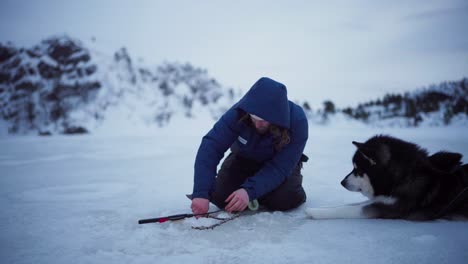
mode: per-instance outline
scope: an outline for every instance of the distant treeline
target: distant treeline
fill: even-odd
[[[444,124],[449,124],[454,117],[461,114],[468,117],[468,79],[464,77],[461,81],[445,82],[438,85],[434,85],[411,92],[407,92],[403,94],[397,94],[393,93],[385,94],[382,98],[359,104],[355,107],[347,107],[340,109],[330,100],[324,101],[322,108],[317,110],[316,114],[320,115],[323,120],[327,120],[330,115],[340,112],[351,118],[369,123],[395,118],[404,118],[408,120],[410,125],[417,126],[429,115],[439,114]],[[306,102],[302,105],[306,111],[312,111],[310,105]]]

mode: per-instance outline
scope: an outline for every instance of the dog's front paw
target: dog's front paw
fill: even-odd
[[[306,213],[310,218],[315,219],[331,219],[342,218],[339,211],[338,212],[336,208],[326,207],[322,207],[318,208],[308,208],[306,209]]]
[[[309,208],[307,208],[305,212],[310,218],[317,219],[348,219],[369,218],[362,211],[363,207],[361,203],[357,205],[349,205],[334,207]]]
[[[320,208],[307,208],[305,211],[306,215],[310,218],[315,219],[321,219],[321,215],[322,211]]]

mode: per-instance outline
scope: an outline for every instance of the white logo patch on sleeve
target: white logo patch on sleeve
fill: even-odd
[[[240,136],[238,136],[238,138],[239,142],[240,142],[245,145],[247,142],[248,141]]]

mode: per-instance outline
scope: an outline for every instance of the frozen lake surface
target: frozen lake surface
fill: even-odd
[[[138,219],[190,212],[190,203],[184,196],[192,191],[194,158],[202,136],[210,126],[206,125],[195,129],[181,127],[164,129],[149,135],[131,136],[106,136],[102,135],[38,137],[4,137],[0,138],[0,247],[0,263],[250,263],[465,263],[468,258],[468,222],[435,221],[431,222],[414,222],[398,220],[313,220],[305,218],[304,209],[310,206],[330,206],[365,200],[362,195],[345,190],[338,182],[352,169],[351,158],[355,150],[351,140],[362,141],[378,133],[390,134],[419,144],[429,151],[448,150],[462,153],[466,164],[468,155],[468,135],[465,128],[380,129],[361,126],[336,126],[322,127],[310,126],[310,136],[305,152],[310,158],[303,168],[304,184],[308,197],[306,204],[291,212],[264,212],[240,217],[212,230],[195,230],[190,227],[210,223],[210,219],[190,219],[160,224],[137,225]]]

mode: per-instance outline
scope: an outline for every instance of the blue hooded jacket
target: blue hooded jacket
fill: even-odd
[[[230,148],[234,154],[262,163],[263,167],[254,175],[246,180],[241,186],[247,191],[250,200],[254,200],[275,189],[290,175],[299,162],[308,138],[308,121],[302,108],[294,103],[288,100],[286,87],[282,84],[271,79],[264,77],[257,81],[239,102],[229,109],[203,138],[196,157],[194,181],[193,198],[203,198],[210,199],[210,194],[213,190],[215,185],[216,169],[225,152]],[[257,133],[256,129],[238,120],[246,113],[254,114],[275,125],[288,129],[291,142],[278,151],[274,151],[273,136],[269,133],[262,135]]]

